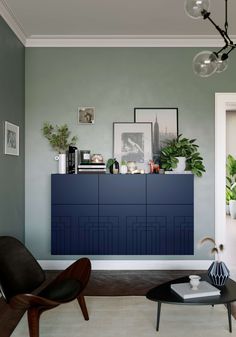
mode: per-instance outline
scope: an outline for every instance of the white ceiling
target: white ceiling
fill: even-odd
[[[184,9],[184,0],[0,0],[0,4],[6,9],[21,31],[26,39],[53,38],[100,38],[104,37],[121,38],[149,38],[153,37],[158,38],[202,38],[219,37],[219,35],[209,22],[201,20],[193,20],[186,15]],[[211,10],[212,16],[219,25],[223,25],[224,21],[224,0],[211,0]],[[236,35],[236,0],[228,0],[229,12],[229,27],[231,35]]]

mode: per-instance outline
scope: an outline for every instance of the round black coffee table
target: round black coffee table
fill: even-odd
[[[208,305],[215,306],[213,305],[223,304],[227,307],[229,327],[229,331],[232,332],[231,309],[231,302],[236,301],[236,283],[232,279],[228,279],[225,285],[221,287],[216,287],[221,290],[221,294],[218,296],[201,297],[189,299],[183,299],[174,292],[171,288],[171,284],[182,283],[189,282],[189,277],[188,276],[176,279],[160,285],[148,291],[146,295],[147,299],[157,302],[157,319],[156,330],[158,331],[159,329],[161,306],[162,303],[174,304],[187,305]],[[212,283],[206,274],[200,275],[202,280]]]

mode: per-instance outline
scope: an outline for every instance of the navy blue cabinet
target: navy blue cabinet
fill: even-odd
[[[79,174],[77,175],[52,175],[51,195],[52,199],[52,254],[95,255],[179,255],[193,254],[193,175],[119,175]]]

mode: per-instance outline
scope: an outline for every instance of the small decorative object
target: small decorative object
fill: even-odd
[[[81,150],[80,152],[80,156],[81,162],[82,164],[86,164],[90,163],[90,150]]]
[[[120,173],[123,174],[127,174],[128,170],[128,169],[126,161],[122,161],[120,167]]]
[[[138,169],[144,169],[146,172],[148,168],[147,162],[152,156],[152,123],[113,123],[114,139],[114,156],[120,163],[122,160],[129,161],[135,161]]]
[[[5,147],[4,152],[5,154],[19,156],[19,126],[16,125],[5,121]]]
[[[131,173],[137,169],[137,167],[136,162],[132,161],[128,161],[127,164],[128,173]]]
[[[149,163],[150,168],[150,172],[151,174],[155,173],[159,173],[160,168],[159,165],[160,164],[155,164],[153,160],[150,160]]]
[[[198,288],[200,281],[201,277],[198,275],[191,275],[189,276],[190,282],[190,283],[192,290],[198,290]]]
[[[110,173],[113,174],[118,174],[119,172],[119,164],[117,160],[115,159],[117,158],[112,158],[108,159],[106,166],[109,170]]]
[[[200,242],[202,244],[208,241],[212,243],[213,243],[214,247],[210,250],[212,254],[217,254],[217,261],[213,261],[208,270],[208,275],[211,280],[212,283],[217,286],[223,286],[227,280],[230,274],[230,273],[227,267],[224,262],[220,261],[220,254],[224,249],[224,248],[223,244],[219,244],[217,247],[215,240],[209,237],[205,237],[207,238],[203,238]]]
[[[59,161],[58,162],[58,173],[66,173],[66,155],[65,153],[68,149],[70,145],[75,145],[75,144],[77,140],[77,136],[72,137],[70,141],[69,140],[70,132],[68,128],[67,124],[61,125],[63,126],[57,126],[56,124],[55,128],[51,123],[45,122],[42,129],[44,135],[48,140],[54,151],[55,149],[59,154],[54,158]]]
[[[78,124],[90,124],[88,125],[94,124],[95,120],[95,108],[93,107],[79,107],[78,110]]]
[[[91,163],[103,163],[104,161],[103,156],[100,154],[93,154],[91,157]]]
[[[160,158],[161,162],[161,167],[167,170],[172,170],[176,169],[179,162],[179,157],[185,157],[186,161],[186,165],[185,169],[192,172],[194,174],[199,177],[201,177],[203,172],[205,172],[205,168],[203,164],[203,159],[198,151],[199,146],[195,144],[196,139],[188,139],[181,136],[183,135],[179,135],[178,137],[172,140],[165,142],[168,144],[161,150],[161,154]],[[184,171],[184,165],[182,162],[182,168],[178,169],[178,173]]]
[[[178,108],[154,108],[134,108],[134,118],[135,122],[152,122],[152,144],[153,156],[154,162],[159,158],[161,149],[166,145],[166,141],[174,139],[178,136]]]

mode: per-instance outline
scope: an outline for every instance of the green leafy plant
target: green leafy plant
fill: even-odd
[[[210,237],[206,237],[204,238],[200,241],[200,245],[201,245],[207,242],[211,242],[213,244],[213,248],[211,250],[211,254],[217,254],[218,260],[220,260],[220,253],[223,252],[224,248],[224,245],[222,244],[217,245],[215,241],[215,240]]]
[[[235,185],[236,177],[236,160],[233,156],[229,154],[227,157],[226,166],[226,204],[228,205],[230,200],[236,200],[236,183]]]
[[[127,161],[123,160],[121,161],[121,165],[127,165]]]
[[[201,177],[203,172],[205,172],[205,167],[203,163],[203,159],[198,151],[199,146],[195,143],[196,139],[190,139],[186,138],[181,135],[180,134],[177,138],[170,140],[166,142],[167,145],[162,149],[160,157],[161,163],[161,167],[166,170],[169,170],[177,167],[178,160],[176,157],[186,157],[186,170],[190,171],[197,176]]]
[[[71,133],[68,128],[67,124],[61,125],[63,126],[57,126],[56,124],[55,128],[51,123],[45,122],[42,129],[43,134],[48,140],[53,149],[59,153],[63,153],[67,150],[70,145],[75,145],[78,138],[77,136],[73,136],[69,141],[70,133]]]
[[[110,158],[107,160],[106,167],[107,168],[109,169],[116,161],[116,158]]]

